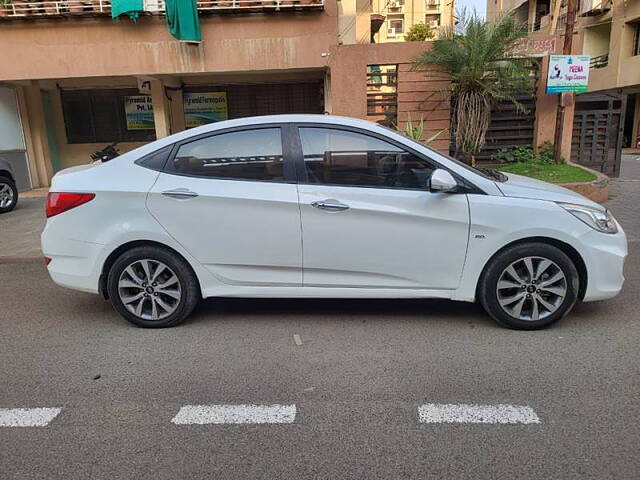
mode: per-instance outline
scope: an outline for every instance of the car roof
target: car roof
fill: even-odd
[[[380,126],[372,122],[360,119],[333,115],[313,114],[283,114],[281,115],[272,115],[245,117],[213,123],[198,127],[202,133],[215,130],[240,126],[245,126],[274,123],[329,123],[338,125],[371,128]],[[195,132],[194,128],[189,132]]]

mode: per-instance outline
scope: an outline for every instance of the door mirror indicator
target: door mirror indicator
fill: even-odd
[[[440,192],[442,193],[453,192],[457,189],[458,185],[454,177],[447,171],[443,169],[437,169],[433,171],[433,172],[428,182],[427,187],[429,191],[434,192]]]

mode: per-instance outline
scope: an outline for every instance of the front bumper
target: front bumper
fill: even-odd
[[[620,227],[617,234],[604,234],[594,230],[580,237],[584,248],[582,252],[587,270],[587,287],[583,301],[587,302],[608,299],[614,297],[621,291],[624,281],[623,267],[628,251],[626,235]]]

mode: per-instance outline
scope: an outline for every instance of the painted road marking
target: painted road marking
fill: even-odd
[[[302,342],[301,338],[299,334],[294,334],[293,337],[294,341],[297,346],[302,346]]]
[[[4,408],[0,408],[0,427],[42,427],[46,426],[61,412],[61,408],[16,408],[10,409]]]
[[[199,424],[274,424],[293,423],[296,416],[296,405],[281,405],[275,404],[273,405],[189,405],[181,407],[177,415],[172,419],[172,423],[180,425]]]
[[[475,423],[498,424],[536,424],[541,422],[534,410],[527,406],[510,405],[506,404],[492,405],[448,404],[424,404],[418,408],[419,418],[420,423]]]

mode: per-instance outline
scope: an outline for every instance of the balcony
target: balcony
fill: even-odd
[[[441,4],[440,0],[426,0],[425,6],[427,10],[437,10],[439,9]]]
[[[0,0],[0,20],[32,19],[64,17],[89,16],[111,16],[111,0],[42,0],[36,1],[14,0],[4,5]],[[320,10],[324,9],[324,0],[197,0],[198,11],[203,14],[278,12],[293,11]],[[145,2],[143,15],[163,15],[165,10],[164,0],[149,0]]]

